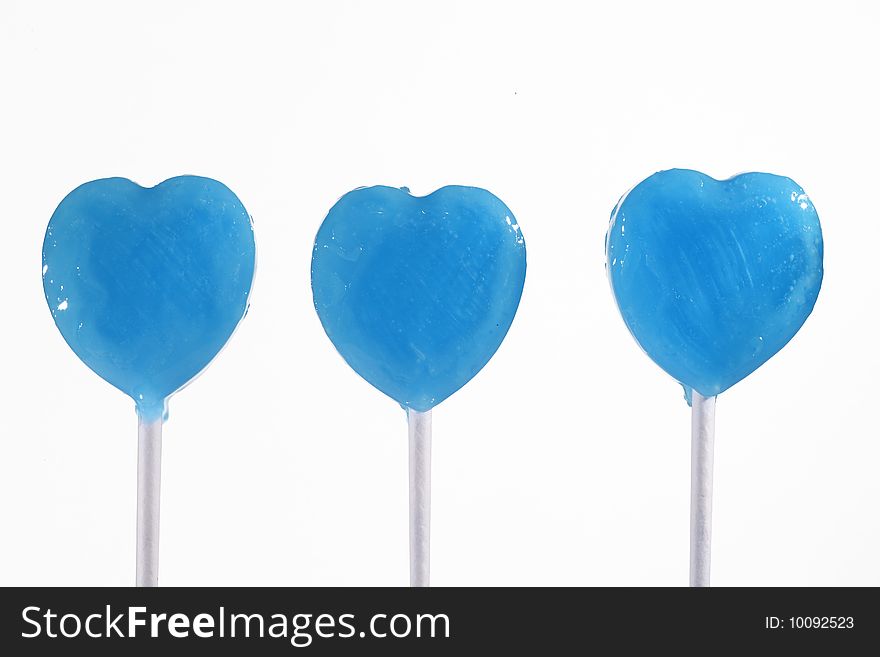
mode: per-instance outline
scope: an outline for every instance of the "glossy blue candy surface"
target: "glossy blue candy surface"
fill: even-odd
[[[612,290],[625,323],[643,350],[663,369],[686,387],[707,396],[717,395],[737,383],[773,356],[795,335],[813,309],[823,278],[823,241],[817,212],[801,187],[788,178],[764,173],[747,173],[722,181],[691,170],[668,170],[647,178],[622,198],[613,212],[606,240],[607,267]]]
[[[246,312],[255,269],[255,241],[250,217],[237,197],[223,184],[207,178],[181,175],[149,189],[122,178],[96,180],[76,188],[61,202],[50,220],[43,247],[43,280],[45,295],[54,319],[67,344],[93,371],[134,399],[140,416],[150,421],[164,416],[166,399],[198,375],[222,348]]]
[[[522,293],[526,269],[526,250],[522,233],[511,211],[494,195],[479,188],[447,186],[425,197],[413,197],[407,190],[381,186],[358,189],[343,196],[330,211],[317,234],[312,261],[312,284],[315,307],[327,334],[347,363],[371,384],[407,408],[422,412],[434,407],[469,381],[488,361],[500,345],[511,324]]]

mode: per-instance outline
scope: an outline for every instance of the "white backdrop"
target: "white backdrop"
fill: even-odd
[[[713,583],[717,585],[880,585],[880,447],[876,423],[880,286],[876,255],[880,237],[876,184],[880,8],[873,2],[602,3],[514,2],[3,2],[0,8],[0,179],[3,201],[0,349],[0,585],[130,585],[134,578],[136,418],[131,401],[88,370],[69,350],[53,323],[41,290],[41,243],[50,214],[68,191],[89,179],[122,175],[147,186],[185,172],[213,177],[233,188],[255,219],[260,260],[251,311],[228,347],[199,380],[172,399],[165,431],[160,582],[167,585],[405,585],[407,581],[406,425],[403,411],[351,371],[328,342],[312,307],[309,272],[313,235],[336,198],[356,186],[375,184],[404,185],[421,195],[447,183],[489,188],[513,210],[526,236],[529,269],[522,304],[504,345],[476,379],[434,410],[433,584],[440,585],[685,585],[688,565],[689,413],[680,388],[639,350],[616,311],[604,272],[604,231],[614,203],[628,188],[658,169],[687,166],[720,178],[752,169],[788,175],[806,188],[824,224],[826,277],[814,314],[787,348],[718,400]]]

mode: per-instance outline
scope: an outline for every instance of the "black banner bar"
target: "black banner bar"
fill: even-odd
[[[87,651],[89,655],[125,655],[161,651],[161,656],[229,650],[232,654],[352,654],[449,655],[465,649],[512,650],[512,654],[561,655],[595,650],[599,654],[615,654],[653,646],[659,651],[712,654],[719,650],[769,648],[848,650],[877,643],[880,612],[876,588],[729,589],[441,588],[426,589],[368,588],[218,588],[196,589],[19,588],[2,590],[0,646],[4,655],[57,654],[70,649]]]

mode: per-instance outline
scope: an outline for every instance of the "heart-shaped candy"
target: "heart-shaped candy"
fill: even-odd
[[[425,197],[411,197],[408,190],[381,186],[358,189],[343,196],[330,211],[317,234],[312,261],[312,284],[315,307],[326,332],[344,359],[367,381],[405,407],[418,411],[428,411],[464,385],[484,366],[499,347],[513,320],[523,289],[526,267],[526,253],[523,235],[511,211],[494,195],[479,188],[446,186]]]
[[[76,188],[62,201],[51,218],[43,245],[43,280],[45,294],[55,322],[71,349],[96,373],[135,400],[140,416],[149,421],[163,416],[166,399],[200,373],[224,345],[246,312],[255,269],[255,243],[250,217],[238,199],[225,185],[207,178],[182,175],[149,189],[122,178],[99,179]]]
[[[704,396],[715,396],[744,378],[780,350],[798,331],[815,305],[822,279],[823,243],[817,212],[801,187],[788,178],[762,173],[747,173],[722,181],[691,170],[668,170],[647,178],[621,199],[613,212],[606,240],[607,266],[612,290],[625,323],[641,347],[663,369],[688,389],[694,389]]]

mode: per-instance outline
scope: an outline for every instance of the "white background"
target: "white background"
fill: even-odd
[[[336,198],[354,187],[372,184],[407,185],[420,196],[446,184],[472,184],[492,190],[515,212],[528,244],[528,276],[520,310],[502,349],[472,382],[434,410],[433,584],[441,585],[685,585],[688,559],[689,413],[680,388],[639,350],[616,311],[604,272],[604,234],[611,208],[625,190],[658,169],[687,166],[720,178],[752,169],[789,175],[807,190],[821,217],[826,246],[825,281],[814,314],[787,348],[718,400],[713,583],[719,585],[880,585],[880,446],[876,424],[880,282],[878,271],[878,82],[880,5],[870,2],[603,3],[509,2],[2,2],[0,10],[0,186],[2,190],[0,389],[0,584],[130,585],[134,578],[136,417],[130,400],[89,371],[69,350],[53,323],[41,290],[41,244],[49,216],[67,192],[88,179],[122,175],[147,186],[186,172],[219,178],[236,192],[255,219],[260,258],[251,311],[228,347],[200,379],[172,399],[165,431],[160,582],[167,585],[404,585],[408,582],[406,425],[403,411],[351,371],[327,340],[312,307],[309,274],[313,235]]]

